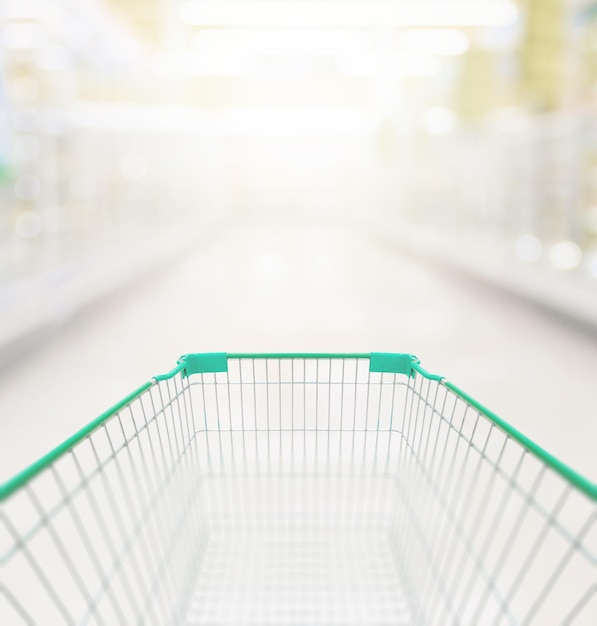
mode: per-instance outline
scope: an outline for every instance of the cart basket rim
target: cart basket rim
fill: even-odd
[[[219,372],[227,372],[227,360],[235,359],[370,359],[370,371],[397,373],[413,376],[417,373],[427,379],[443,385],[463,401],[482,414],[496,426],[590,499],[597,502],[597,484],[540,446],[520,431],[441,375],[433,374],[422,367],[418,358],[411,354],[374,352],[368,353],[310,353],[306,352],[254,353],[237,353],[213,352],[211,353],[188,353],[179,358],[175,367],[165,374],[154,376],[47,453],[0,485],[0,502],[6,500],[26,485],[36,476],[75,447],[80,442],[89,436],[113,416],[131,403],[157,383],[171,379],[177,375],[188,376],[196,373]]]

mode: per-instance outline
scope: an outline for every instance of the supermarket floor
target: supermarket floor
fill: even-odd
[[[416,353],[429,371],[440,372],[572,466],[596,480],[597,402],[597,340],[579,332],[523,302],[408,255],[367,231],[346,225],[267,219],[243,220],[198,246],[193,252],[82,313],[0,374],[0,476],[4,479],[52,447],[151,376],[169,370],[181,353],[196,351],[396,351]]]

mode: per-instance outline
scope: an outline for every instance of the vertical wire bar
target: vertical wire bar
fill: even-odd
[[[592,585],[572,609],[562,622],[562,626],[568,626],[572,625],[583,609],[589,602],[593,596],[597,596],[597,583]]]
[[[479,471],[482,462],[485,456],[487,446],[494,428],[493,424],[491,424],[482,449],[478,459],[471,483],[467,492],[467,496],[462,499],[463,507],[460,511],[460,517],[462,518],[467,505],[471,503],[472,499],[471,497],[475,490],[480,476]],[[447,502],[444,506],[452,527],[460,539],[460,544],[466,550],[461,559],[474,553],[471,542],[462,526],[458,522],[457,514],[453,513]],[[444,594],[447,599],[452,597],[452,593],[446,595],[449,587],[450,573],[453,569],[454,561],[452,557],[448,561],[447,569],[444,574]],[[481,413],[477,413],[474,430],[471,436],[467,450],[466,459],[462,466],[465,466],[469,457],[469,453],[473,446],[471,445],[474,440],[477,425],[481,417]],[[453,507],[452,510],[458,511],[458,507]],[[476,558],[477,565],[479,565],[479,557]],[[452,540],[453,548],[457,543]],[[456,577],[454,584],[457,584],[458,580]],[[450,601],[450,606],[452,606],[451,598]],[[458,572],[459,568],[454,571]]]
[[[303,366],[303,421],[304,441],[306,441],[306,434],[307,412],[307,390],[306,367],[306,359],[301,359]]]
[[[291,411],[290,415],[291,419],[291,432],[294,433],[294,423],[295,401],[294,397],[295,393],[295,378],[294,373],[295,367],[295,360],[294,358],[290,360],[291,372],[291,381],[290,385],[291,393]],[[291,439],[292,447],[294,442],[294,434],[292,434]]]
[[[420,458],[420,454],[428,409],[429,405],[429,398],[431,391],[431,381],[427,381],[425,397],[423,401],[418,403],[419,407],[422,405],[422,415],[419,419],[419,411],[417,411],[417,415],[415,420],[412,443],[412,448],[413,458],[419,460],[422,465],[422,461]],[[417,441],[417,432],[420,425],[420,431],[418,434],[418,444]]]
[[[472,565],[477,567],[477,572],[473,567],[469,577],[469,583],[464,585],[464,589],[468,589],[468,585],[474,583],[477,574],[481,571],[482,563],[483,547],[476,553],[472,548],[488,509],[488,504],[494,492],[494,485],[499,475],[497,470],[504,454],[508,440],[506,436],[501,446],[496,464],[492,468],[491,474],[483,489],[483,494],[477,507],[473,522],[470,526],[470,532],[466,534],[472,550],[468,553],[463,552],[458,564],[454,570],[456,579],[453,583],[462,589],[463,585],[461,574],[466,568],[466,560],[470,563],[472,558]],[[474,494],[480,475],[480,468],[487,461],[486,448],[492,435],[495,431],[492,423],[486,443],[479,458],[475,474],[474,483],[475,487],[469,493]],[[466,518],[464,511],[472,510],[472,498],[468,498],[464,501],[469,503],[469,508],[461,510],[461,517]],[[466,600],[466,590],[459,604],[459,610],[463,610],[463,604]],[[490,585],[490,579],[486,582]],[[456,594],[456,588],[452,593]]]
[[[396,387],[398,383],[396,374],[394,372],[392,382],[391,397],[390,412],[388,426],[388,434],[386,454],[384,469],[384,474],[389,477],[391,474],[390,463],[394,431],[393,428],[393,424],[395,405]],[[392,508],[391,501],[392,487],[390,481],[387,488],[388,494],[385,514],[388,530],[391,531],[391,514]]]
[[[316,370],[315,379],[315,431],[317,432],[319,429],[319,359],[315,359]],[[318,442],[317,436],[315,439],[316,443]]]
[[[203,526],[200,520],[200,497],[191,497],[192,489],[188,496],[191,503],[189,517],[193,529],[191,537],[187,537],[187,544],[189,548],[187,560],[192,557],[192,561],[187,564],[187,569],[185,598],[181,599],[179,615],[179,620],[186,611],[197,571],[196,558],[204,544]],[[188,381],[185,388],[184,380],[181,376],[174,379],[175,392],[177,397],[182,396],[182,402],[184,410],[184,416],[187,428],[188,437],[186,457],[189,467],[190,478],[198,488],[201,481],[201,474],[197,470],[197,448],[195,431],[192,435],[189,423],[189,407],[187,403]],[[218,425],[220,422],[219,397],[217,386],[217,377],[214,375],[214,387]],[[180,393],[176,383],[177,379],[180,383]],[[194,464],[192,459],[193,451],[195,455]],[[188,400],[190,405],[190,396]]]
[[[523,447],[517,463],[509,479],[490,527],[486,533],[485,540],[479,552],[482,555],[487,554],[491,545],[499,535],[498,530],[510,499],[513,493],[517,478],[522,467],[523,461],[526,455],[526,451]],[[502,564],[499,560],[491,571],[488,583],[473,615],[473,619],[479,619],[480,614],[490,598],[492,591],[497,592],[496,583]],[[461,609],[465,599],[470,593],[474,584],[474,575],[472,572],[469,581],[465,588],[461,605]],[[516,522],[511,532],[512,538],[515,536],[517,527]],[[502,556],[507,555],[508,541],[502,551]],[[496,472],[501,460],[501,455],[496,464]],[[506,437],[504,445],[505,448],[510,439]],[[521,511],[527,510],[527,507],[523,507]]]
[[[167,571],[169,561],[172,559],[174,552],[173,548],[180,538],[182,529],[189,519],[188,510],[191,504],[190,499],[186,504],[174,525],[173,530],[166,542],[153,577],[148,593],[142,615],[139,623],[145,623],[146,617],[151,608],[152,594],[156,593],[157,588],[163,576],[163,572]],[[170,614],[171,623],[179,623],[183,607],[178,605],[177,610],[173,607]],[[196,481],[195,488],[200,481]]]
[[[187,429],[186,436],[186,443],[184,436],[184,427],[183,412],[181,407],[180,396],[182,392],[179,392],[177,382],[179,377],[175,376],[171,381],[174,388],[174,400],[176,403],[177,411],[176,411],[181,432],[182,444],[183,448],[181,453],[183,457],[181,465],[181,470],[187,474],[188,480],[181,480],[186,490],[184,497],[188,499],[188,491],[187,484],[192,484],[193,474],[189,451],[191,448],[191,435],[188,426],[188,419],[186,422]],[[195,543],[187,538],[188,551],[191,553]],[[173,406],[173,402],[172,395],[170,391],[170,383],[167,387],[170,406]],[[217,406],[217,397],[216,376],[214,373],[214,392],[216,400],[216,408]],[[217,415],[217,421],[219,424],[219,415]],[[179,597],[178,601],[179,605],[181,601]],[[142,457],[144,453],[141,451]],[[172,532],[170,527],[169,532]]]
[[[441,482],[438,483],[438,492],[447,491],[448,493],[455,475],[454,468],[456,463],[458,446],[461,440],[461,434],[466,418],[466,410],[457,435],[456,444],[456,448],[451,457],[451,462],[448,472],[443,471],[447,457],[448,441],[449,443],[458,403],[454,402],[446,430],[446,434],[440,459],[437,471],[438,475],[447,475],[447,480],[445,480],[443,486]],[[436,532],[436,528],[441,519],[436,513],[439,506],[436,499],[430,511],[428,510],[427,514],[432,521],[430,527],[432,554],[433,560],[437,559],[437,551],[442,545],[443,533]],[[425,583],[422,593],[422,597],[427,597],[428,583]]]
[[[243,360],[239,358],[238,364],[239,362],[239,379],[240,401],[241,427],[241,431],[244,433],[245,429],[244,412],[244,402],[243,387],[242,368],[242,364]],[[243,443],[244,441],[244,435],[243,437]]]
[[[146,424],[150,453],[157,474],[159,468],[158,459],[149,427],[145,406],[141,402],[141,413]],[[156,431],[162,460],[165,460],[165,452],[158,422],[156,416]],[[163,508],[171,510],[177,505],[172,500],[169,490],[166,489],[165,498],[168,502],[168,506]],[[164,597],[160,593],[159,598],[161,606],[160,607],[162,613],[168,614],[168,610]],[[166,468],[162,481],[162,485],[168,482],[170,472]],[[150,396],[155,415],[157,416],[155,409],[155,405],[151,396]],[[137,427],[134,418],[132,419],[136,429]],[[167,420],[165,413],[163,413],[163,419]],[[174,458],[172,458],[172,463],[175,464]],[[189,389],[188,384],[187,378],[187,389]]]
[[[202,395],[203,412],[204,422],[205,431],[208,432],[209,428],[207,418],[207,406],[205,392],[205,384],[204,375],[202,372],[200,375],[200,384]],[[220,429],[220,425],[218,422],[218,430]],[[231,426],[232,428],[232,423]]]
[[[411,427],[414,421],[416,429],[420,408],[420,401],[417,401],[415,406],[415,395],[419,398],[421,397],[423,388],[423,376],[418,376],[413,379],[413,391],[408,419],[406,426],[406,433],[402,430],[402,435],[404,443],[404,449],[401,445],[402,461],[401,474],[406,476],[410,482],[414,476],[415,462],[415,455],[413,445],[411,442]],[[416,506],[411,503],[409,507],[405,506],[402,510],[402,519],[399,527],[404,528],[407,523],[404,516],[408,516],[408,521],[409,525],[415,525],[414,531],[420,536],[420,529],[418,521],[415,520]],[[405,502],[407,497],[405,489],[402,489],[402,495]],[[402,480],[399,479],[399,484],[404,484]],[[416,392],[417,381],[419,388]],[[411,593],[415,594],[416,590]]]
[[[408,523],[412,525],[422,550],[425,552],[427,560],[427,571],[423,576],[423,587],[432,584],[434,589],[440,592],[445,610],[453,614],[454,611],[450,597],[446,595],[445,586],[441,569],[433,557],[433,535],[429,538],[424,533],[421,526],[422,514],[421,509],[417,509],[417,504],[412,504]],[[412,388],[412,400],[407,429],[406,445],[408,449],[411,470],[411,474],[416,470],[426,482],[429,482],[429,476],[423,469],[414,449],[421,404],[425,404],[423,410],[425,414],[431,384],[427,383],[425,399],[423,399],[423,382],[422,376],[417,390],[415,381]],[[418,594],[417,602],[413,602],[416,607],[416,614],[420,616],[422,611],[432,609],[433,604],[431,600],[427,599],[423,602],[422,598],[427,598],[422,592],[420,582],[418,590],[412,590],[411,594]],[[441,495],[431,484],[427,486],[429,499],[433,495],[437,504],[445,509]],[[414,401],[415,395],[417,399],[414,420],[415,424],[411,443],[411,438],[410,434]],[[422,488],[412,494],[419,499]],[[417,510],[419,514],[417,519]]]
[[[165,489],[168,484],[177,470],[179,455],[174,453],[171,436],[168,417],[166,413],[166,406],[162,392],[161,383],[157,383],[156,387],[162,409],[158,412],[161,414],[163,425],[163,430],[165,430],[170,460],[170,465],[164,464],[165,471],[162,483],[161,489]],[[163,594],[158,594],[160,611],[167,616],[165,620],[170,620],[171,616],[166,599]],[[156,429],[162,460],[166,461],[166,453],[159,423],[156,418]],[[177,505],[170,494],[170,490],[166,490],[166,496],[171,504],[167,507],[171,512]],[[207,428],[207,412],[205,398],[203,396],[203,411],[206,430]],[[158,415],[156,408],[154,399],[151,393],[150,398],[154,415]],[[150,439],[150,449],[153,449]],[[172,585],[169,580],[168,586]]]
[[[388,428],[389,432],[393,431],[394,410],[395,408],[395,397],[397,382],[397,376],[394,372],[393,376],[392,393],[390,411],[390,415]]]
[[[440,437],[442,421],[444,420],[446,406],[448,394],[444,393],[442,406],[439,413],[439,417],[436,417],[437,425],[437,432],[434,439],[433,448],[431,455],[431,465],[429,471],[432,478],[435,474],[439,475],[442,470],[435,471],[435,467],[437,460],[437,449]],[[445,450],[447,443],[448,437],[453,420],[455,409],[455,405],[448,423],[446,439],[443,452],[442,459],[445,458]],[[426,444],[424,455],[427,455],[428,445]]]
[[[411,547],[415,539],[421,547],[424,553],[428,553],[427,542],[419,524],[415,521],[415,508],[407,494],[407,490],[402,481],[403,472],[398,471],[394,479],[396,495],[399,499],[395,505],[397,509],[400,501],[404,504],[400,507],[402,514],[398,528],[403,529],[400,535],[402,540],[399,546],[394,540],[394,552],[398,566],[404,561],[408,567],[418,567],[420,558],[414,563],[410,560],[408,547]],[[418,592],[416,582],[412,580],[413,572],[399,567],[406,599],[413,617],[416,623],[421,623],[419,616],[421,612],[421,597]],[[411,412],[415,393],[414,381],[412,388],[410,378],[407,384],[407,395],[405,401],[405,415],[407,412],[408,398],[411,397]],[[432,560],[428,562],[431,575],[437,576]],[[402,447],[404,444],[402,436],[400,440]],[[411,577],[407,576],[411,572]]]
[[[185,504],[186,519],[174,518],[173,523],[176,528],[183,526],[187,528],[194,526],[193,535],[195,539],[189,538],[190,529],[185,535],[187,547],[186,555],[194,555],[203,543],[196,538],[203,538],[202,526],[196,518],[198,506],[192,506],[198,500],[194,495],[198,488],[201,481],[201,474],[192,471],[191,458],[191,450],[197,450],[195,435],[191,436],[188,426],[188,412],[183,379],[179,378],[181,387],[180,392],[177,383],[178,378],[174,378],[173,383],[175,395],[179,409],[179,416],[182,422],[182,409],[180,403],[180,394],[183,398],[184,410],[187,427],[188,440],[184,445],[182,452],[181,465],[185,466],[190,479],[181,482],[191,485],[185,492],[186,506]],[[174,618],[177,623],[186,608],[186,599],[181,596],[181,590],[185,587],[190,590],[190,582],[182,587],[178,584],[177,613]],[[173,531],[171,524],[169,534],[166,540],[169,545],[174,538],[176,543],[181,537],[180,533]],[[167,549],[162,560],[162,567],[166,565],[170,559]],[[154,587],[160,582],[156,572]],[[170,386],[168,386],[168,394],[171,402]],[[187,564],[187,568],[193,567],[193,563]],[[186,579],[191,577],[187,574]],[[189,389],[187,381],[187,390]],[[216,403],[218,402],[216,394]]]
[[[233,436],[233,413],[231,397],[231,393],[230,372],[227,375],[227,398],[228,408],[229,422],[230,440],[231,446],[232,448]],[[206,431],[206,441],[208,437],[208,433]]]
[[[120,568],[121,562],[121,558],[118,553],[102,511],[93,493],[92,489],[88,487],[84,491],[99,527],[102,537],[110,552],[110,557],[113,568],[116,574]],[[140,608],[136,603],[130,582],[124,571],[121,571],[120,576],[128,600],[133,611],[138,613]],[[72,457],[79,476],[83,484],[88,484],[88,478],[86,477],[74,450],[71,450]],[[98,472],[101,470],[98,466]]]
[[[145,489],[141,489],[141,483],[137,469],[129,445],[125,445],[124,448],[130,464],[131,472],[130,472],[134,485],[134,489],[138,497],[143,499],[143,501],[138,500],[140,507],[139,515],[134,515],[131,519],[136,520],[135,531],[139,533],[138,538],[143,537],[143,527],[150,536],[149,540],[149,550],[146,546],[143,552],[149,570],[154,571],[159,563],[153,549],[154,545],[159,545],[151,524],[151,512],[150,507],[155,496],[146,497]],[[126,435],[122,421],[121,413],[118,413],[115,418],[120,428],[122,436],[126,441]],[[160,396],[162,408],[166,406],[163,400],[160,384],[158,387],[158,392]],[[178,442],[174,434],[177,449],[177,453],[175,457],[173,454],[173,460],[179,456]],[[121,468],[120,469],[121,482],[124,484],[124,475]],[[126,500],[131,499],[131,493],[127,488]],[[167,425],[168,420],[164,411],[164,420]],[[118,460],[116,457],[116,466],[120,467]],[[146,587],[146,595],[150,588]],[[147,513],[143,514],[144,508]]]
[[[369,496],[370,508],[365,510],[372,510],[374,515],[378,516],[378,522],[381,522],[381,499],[383,495],[383,480],[380,476],[378,480],[375,480],[376,475],[379,471],[378,462],[381,411],[384,387],[384,373],[380,374],[378,406],[374,448],[373,455],[371,461],[370,482],[372,488],[374,485],[378,488],[376,493],[371,493],[372,489],[368,489]]]
[[[528,555],[518,571],[516,577],[507,591],[504,596],[503,602],[506,603],[512,601],[523,582],[528,572],[534,561],[533,560],[546,538],[548,533],[551,528],[551,520],[549,519],[544,522],[542,530],[537,535],[529,550]],[[570,487],[566,486],[560,495],[553,509],[554,513],[558,513],[563,507],[571,493]]]
[[[18,532],[12,523],[4,513],[0,512],[0,516],[4,524],[14,541],[15,545],[19,546],[23,555],[36,575],[48,595],[64,619],[67,624],[72,625],[76,623],[66,606],[56,591],[32,554],[28,546],[22,540]]]
[[[88,536],[78,512],[60,476],[57,471],[56,466],[52,465],[50,469],[58,486],[65,504],[70,512],[77,530],[82,540],[96,573],[101,581],[103,577],[104,572],[98,556],[91,540]],[[112,607],[122,623],[124,623],[125,619],[120,607],[116,601],[112,589],[108,586],[106,591]],[[90,610],[92,615],[98,607],[97,598],[94,598]],[[73,449],[69,453],[74,456]],[[107,582],[105,578],[103,584]],[[99,619],[103,622],[103,618]],[[89,492],[89,489],[84,490]]]
[[[423,459],[429,459],[428,463],[427,474],[432,484],[436,485],[438,492],[440,489],[440,482],[436,481],[435,476],[435,467],[437,456],[437,448],[441,431],[442,418],[438,417],[436,408],[440,386],[436,384],[434,397],[430,412],[429,421],[429,425],[423,453]],[[430,492],[422,509],[422,514],[424,518],[429,519],[430,508],[433,511],[434,501]],[[435,436],[433,438],[433,448],[430,459],[428,453],[431,440],[431,434],[435,424],[436,424]],[[439,414],[442,417],[445,413],[445,408],[447,395],[444,394],[442,405]],[[435,552],[433,548],[435,541],[431,540],[432,553]],[[432,524],[429,531],[432,538],[433,536]],[[448,435],[446,438],[446,446],[447,444]]]
[[[169,522],[158,513],[165,509],[170,510],[171,506],[165,507],[160,507],[157,500],[153,510],[149,509],[147,529],[151,523],[152,519],[156,525],[155,531],[151,533],[153,540],[150,540],[152,544],[152,550],[158,550],[166,539],[168,532],[164,530],[164,525],[168,528]],[[153,582],[150,582],[141,610],[141,616],[144,617],[151,608],[152,600],[154,600],[155,586],[155,582],[160,576],[165,577],[166,584],[165,587],[173,587],[174,581],[167,575],[160,571],[160,560],[157,556],[157,567],[153,575]],[[133,417],[133,423],[137,434],[136,438],[138,442],[143,468],[145,475],[149,474],[147,462],[138,438],[138,430]],[[153,493],[146,501],[149,508],[152,501],[159,497],[161,500],[161,493],[158,497],[159,490]],[[166,613],[166,615],[171,614],[166,607],[161,607]],[[157,528],[157,518],[160,517],[159,531]],[[161,540],[155,541],[160,535],[164,538]],[[168,490],[165,490],[165,497],[168,497]]]
[[[5,597],[7,601],[19,615],[23,621],[29,626],[35,626],[35,621],[22,605],[17,599],[9,590],[4,584],[0,584],[0,597]]]
[[[282,380],[281,363],[281,359],[278,359],[278,375],[279,407],[278,405],[279,413],[279,440],[281,446],[282,438]]]
[[[194,435],[196,436],[198,429],[193,406],[191,387],[189,378],[188,376],[183,378],[183,384],[185,388],[186,397],[188,397],[188,404],[189,406]],[[195,444],[195,449],[197,453],[197,447]]]
[[[356,419],[359,391],[358,375],[359,373],[359,361],[357,358],[355,361],[355,371],[354,392],[353,417],[352,423],[353,443],[354,447],[354,435],[356,427]]]
[[[432,426],[435,419],[435,413],[438,397],[440,387],[438,383],[435,383],[435,391],[432,404],[430,408],[429,415],[429,424],[427,430],[427,435],[425,441],[425,446],[422,453],[422,458],[427,460],[427,454],[429,447],[429,443],[431,438]],[[428,469],[430,477],[434,476],[433,475],[432,470],[432,466]],[[432,457],[431,464],[434,462]],[[423,430],[422,429],[421,438],[423,434]]]
[[[365,416],[365,420],[364,429],[365,433],[364,440],[366,440],[367,432],[369,428],[369,411],[370,391],[370,387],[371,373],[369,370],[367,373],[366,393]]]
[[[217,376],[214,372],[214,388],[215,402],[216,410],[217,430],[220,431],[221,429],[221,424],[220,409],[219,400],[218,387]]]
[[[406,438],[407,416],[409,421],[413,410],[415,394],[416,377],[409,377],[407,383],[401,425],[399,429],[399,450],[398,465],[394,482],[394,489],[396,496],[395,510],[391,526],[394,530],[394,536],[400,539],[394,541],[395,549],[398,553],[396,559],[399,564],[407,601],[415,621],[419,623],[420,604],[417,597],[417,593],[413,586],[412,580],[402,565],[404,558],[408,558],[407,542],[413,542],[413,526],[409,517],[411,513],[406,505],[399,506],[401,501],[405,501],[406,495],[401,477],[404,473],[405,464],[407,463],[408,443]]]
[[[531,503],[535,496],[537,490],[543,479],[547,466],[543,465],[541,469],[529,491],[526,495],[523,504],[507,538],[504,543],[504,546],[494,569],[491,573],[491,577],[496,579],[506,562],[511,550],[514,545],[514,540],[523,524],[526,517],[530,509]],[[501,615],[507,610],[507,596],[505,596],[500,607]],[[495,624],[500,618],[500,614],[497,614]],[[528,453],[526,449],[523,449],[523,456]]]
[[[328,441],[329,443],[329,436],[331,421],[331,409],[332,387],[332,358],[329,361],[329,368],[328,391],[328,398],[327,421]]]
[[[142,497],[146,505],[141,505],[141,510],[140,515],[136,518],[138,522],[139,537],[141,537],[143,532],[140,526],[143,524],[147,533],[151,535],[150,540],[150,550],[143,550],[148,564],[154,573],[159,566],[159,562],[156,558],[153,548],[159,544],[151,523],[150,510],[148,510],[147,515],[143,515],[143,509],[151,506],[152,500],[156,497],[148,497],[141,485],[141,481],[129,446],[127,445],[125,448],[129,461],[131,469],[131,473],[135,486],[135,490],[138,496]],[[119,412],[116,417],[124,439],[126,440],[126,435],[122,421],[121,415]],[[144,604],[147,600],[151,588],[151,584],[146,590],[146,597]],[[150,554],[153,558],[150,559],[146,554]]]
[[[251,363],[252,363],[253,388],[253,393],[254,415],[254,428],[256,432],[258,430],[257,419],[257,387],[255,371],[255,359],[252,359]]]
[[[425,542],[425,548],[431,565],[423,578],[419,587],[419,593],[423,599],[422,589],[433,579],[441,587],[441,573],[433,559],[434,546],[432,526],[434,525],[434,518],[430,517],[429,510],[438,499],[434,499],[434,490],[428,487],[427,492],[427,497],[423,497],[419,494],[421,501],[419,512],[420,518],[424,520],[431,520],[427,529],[428,538]],[[432,469],[426,466],[427,452],[427,448],[432,427],[439,386],[436,382],[435,387],[435,393],[430,411],[428,432],[425,447],[422,458],[420,462],[421,469],[433,485],[433,478]],[[429,398],[431,387],[431,383],[427,382],[427,393],[423,402],[421,394],[418,397],[418,404],[424,402],[422,423],[420,439],[418,448],[415,458],[419,457],[422,444]],[[420,391],[422,393],[422,385]]]
[[[87,588],[72,559],[59,536],[48,517],[31,485],[27,484],[24,488],[50,537],[53,543],[78,589],[88,606],[93,606],[94,602],[93,597]],[[98,615],[98,621],[103,624],[103,619]]]
[[[124,521],[120,511],[120,507],[116,504],[110,483],[105,473],[92,437],[90,439],[90,444],[99,469],[100,475],[104,489],[112,514],[116,520],[116,527],[120,532],[121,538],[124,543],[121,554],[117,562],[115,562],[115,567],[120,567],[125,557],[130,553],[130,560],[137,582],[136,588],[139,595],[143,595],[142,587],[143,583],[142,569],[133,550],[134,537],[126,534]],[[112,454],[111,459],[120,478],[121,474],[120,469],[117,465],[116,460],[116,454],[104,422],[103,430],[108,440]],[[130,508],[130,500],[125,494],[125,500]],[[135,601],[134,603],[137,610],[140,610],[140,605]],[[132,514],[131,519],[136,518]]]
[[[391,542],[396,563],[399,570],[407,602],[411,608],[411,613],[414,613],[412,603],[413,595],[410,591],[410,583],[404,569],[404,544],[409,534],[409,526],[405,524],[400,524],[400,519],[403,519],[405,514],[403,507],[402,514],[399,518],[400,504],[400,467],[403,457],[403,432],[409,399],[411,397],[410,390],[410,376],[407,382],[402,414],[402,425],[397,432],[400,434],[398,459],[396,471],[392,484],[392,491],[396,494],[392,512],[389,515],[389,523]]]
[[[171,478],[184,486],[187,481],[183,480],[184,474],[188,472],[188,459],[187,448],[184,439],[182,419],[176,384],[176,377],[170,381],[166,381],[165,386],[168,400],[165,404],[162,393],[162,384],[158,385],[158,392],[163,406],[168,406],[170,410],[170,420],[164,412],[164,422],[167,433],[172,427],[176,448],[176,459],[173,463]],[[156,514],[156,526],[159,518],[161,528],[158,532],[162,537],[162,545],[167,545],[172,529],[172,525],[176,523],[175,511],[180,504],[178,497],[170,506],[158,507],[158,511],[165,516]],[[167,583],[164,587],[164,593],[170,593],[171,599],[176,595],[175,573],[169,571],[164,574]],[[175,416],[174,401],[171,390],[171,383],[174,386],[178,420]],[[176,434],[176,425],[177,421],[180,427],[180,445]],[[144,460],[144,453],[140,446],[141,459]],[[164,495],[167,499],[170,493],[168,489]],[[155,587],[155,582],[158,572],[155,573],[153,586]],[[207,416],[207,406],[205,405],[205,413]],[[163,557],[157,563],[163,563]],[[150,600],[149,596],[146,601]],[[176,602],[172,599],[172,603]]]
[[[443,562],[451,563],[451,555],[456,546],[454,539],[448,541],[448,537],[454,533],[454,529],[445,518],[441,498],[436,497],[435,516],[442,515],[440,530],[436,544],[438,552],[434,552],[432,558],[437,565],[438,571],[443,572]],[[448,474],[452,478],[452,482],[455,486],[451,493],[451,485],[445,497],[446,502],[453,507],[459,501],[458,487],[461,483],[467,467],[471,446],[467,446],[464,457],[460,466],[460,471],[457,477],[454,471],[457,458],[457,452],[461,442],[466,440],[462,433],[470,408],[465,404],[463,418],[457,434],[456,445],[452,458],[452,462]],[[441,582],[441,590],[437,585],[432,586],[430,599],[428,606],[432,609],[437,591],[445,594],[445,574]],[[476,431],[480,416],[476,412],[471,439],[473,439]]]
[[[342,358],[341,361],[341,381],[340,404],[340,419],[339,428],[341,434],[344,429],[344,404],[345,382],[345,367],[346,359]],[[342,436],[340,433],[340,443],[342,440]]]
[[[587,520],[579,532],[575,542],[569,546],[566,552],[558,563],[549,579],[546,583],[530,609],[523,619],[522,624],[530,624],[536,615],[546,597],[551,591],[564,571],[568,563],[574,554],[578,543],[580,543],[597,519],[597,511]],[[568,485],[568,491],[571,491],[571,487]]]
[[[411,466],[418,474],[422,474],[427,480],[430,475],[426,466],[426,459],[421,457],[421,450],[425,428],[427,413],[430,405],[431,381],[427,381],[426,386],[425,398],[419,397],[418,407],[415,422],[412,440],[411,455]],[[416,509],[419,513],[419,520],[426,520],[425,512],[428,506],[428,502],[432,499],[432,489],[418,491],[416,494],[418,502]],[[435,393],[430,419],[431,420],[433,416],[433,412],[437,398],[438,385],[435,383]],[[417,444],[417,431],[420,422],[420,431]],[[422,417],[419,417],[419,409],[422,404]],[[426,540],[427,551],[430,549],[429,540]],[[421,384],[421,391],[423,390],[422,383]]]
[[[381,415],[382,397],[384,384],[383,383],[383,378],[384,374],[382,373],[380,376],[379,391],[379,395],[377,413],[377,420],[375,429],[379,434]]]

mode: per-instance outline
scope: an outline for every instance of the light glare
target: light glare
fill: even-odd
[[[355,1],[334,1],[324,0],[320,2],[278,1],[200,1],[186,1],[180,7],[180,16],[183,22],[197,26],[262,27],[284,26],[293,27],[360,27],[381,26],[491,26],[508,25],[514,23],[518,16],[518,9],[511,0],[417,0],[361,2]]]
[[[553,246],[550,252],[550,259],[555,268],[562,270],[571,270],[577,267],[580,263],[582,259],[582,252],[579,246],[575,243],[571,241],[562,241]]]
[[[254,72],[254,60],[228,49],[221,54],[211,52],[204,54],[197,52],[178,52],[165,50],[158,53],[154,59],[154,70],[157,74],[165,76],[178,75],[191,77],[196,76],[244,76]]]
[[[292,29],[268,30],[259,29],[253,30],[237,30],[214,29],[199,32],[194,42],[198,52],[209,57],[228,56],[232,54],[247,55],[298,56],[333,56],[341,54],[362,54],[367,49],[369,41],[366,34],[355,30],[305,29],[298,30]]]
[[[470,44],[469,37],[465,32],[455,29],[414,29],[405,32],[402,38],[402,47],[408,52],[416,52],[434,55],[457,56],[461,55],[468,51]]]
[[[425,55],[413,54],[409,55],[387,63],[383,70],[384,75],[399,77],[428,77],[437,74],[441,69],[441,62],[437,57]],[[337,57],[336,65],[339,72],[345,76],[362,77],[375,75],[379,69],[379,59],[372,55],[349,55]]]

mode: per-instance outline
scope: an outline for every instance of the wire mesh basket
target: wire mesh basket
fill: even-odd
[[[597,486],[562,464],[452,384],[424,370],[413,356],[397,354],[241,355],[218,353],[186,355],[170,373],[154,378],[16,477],[1,486],[0,558],[1,562],[0,624],[122,624],[299,626],[433,624],[587,624],[597,624]]]

